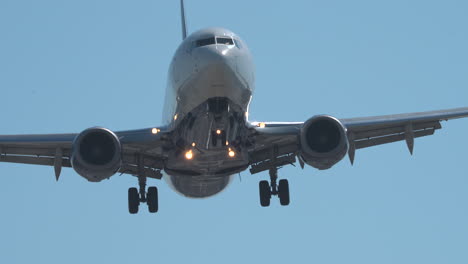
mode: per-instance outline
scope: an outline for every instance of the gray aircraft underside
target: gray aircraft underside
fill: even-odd
[[[297,162],[303,167],[307,164],[320,170],[328,169],[348,155],[352,163],[358,149],[404,140],[412,153],[415,138],[431,135],[441,127],[440,121],[468,117],[468,107],[447,110],[371,117],[344,119],[325,115],[313,116],[305,122],[248,122],[249,106],[254,89],[255,78],[252,57],[244,41],[231,31],[221,28],[204,29],[187,36],[183,4],[181,0],[182,10],[183,39],[170,64],[163,117],[164,125],[150,128],[115,132],[104,128],[94,127],[75,134],[19,135],[0,135],[0,161],[53,166],[58,180],[62,167],[72,167],[79,175],[92,182],[99,182],[118,173],[129,174],[138,177],[139,189],[129,188],[129,211],[136,214],[140,202],[147,202],[151,213],[158,210],[157,187],[149,187],[146,192],[146,178],[165,179],[174,190],[188,197],[199,198],[212,196],[225,189],[234,174],[249,169],[252,174],[269,170],[270,182],[263,181],[259,184],[261,206],[269,206],[271,195],[278,195],[283,206],[289,204],[289,188],[286,180],[277,181],[277,168]]]

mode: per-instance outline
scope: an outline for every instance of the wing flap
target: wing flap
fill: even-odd
[[[400,134],[395,134],[363,139],[354,141],[355,147],[357,149],[380,145],[399,141],[402,141],[406,139],[406,137],[405,133],[398,133]],[[435,131],[435,129],[425,129],[423,130],[413,131],[414,138],[422,137],[426,136],[433,135]]]
[[[358,141],[359,140],[385,136],[389,135],[393,135],[397,134],[404,133],[406,128],[405,126],[392,126],[390,127],[376,129],[356,131],[352,132],[354,133],[354,140]],[[432,121],[434,122],[430,122],[418,123],[413,125],[413,131],[417,131],[427,129],[440,129],[441,127],[440,122],[436,121]]]
[[[52,146],[49,148],[30,146],[22,146],[20,147],[4,145],[0,145],[0,154],[7,155],[26,155],[43,156],[47,156],[51,157],[55,156],[57,146],[55,148]],[[70,154],[70,148],[65,148],[67,149],[63,149],[63,155],[68,157]]]
[[[0,162],[19,163],[23,164],[40,165],[54,166],[55,161],[55,157],[46,157],[30,156],[8,155],[1,155],[0,158]],[[71,165],[69,159],[62,159],[62,166],[65,167],[71,167]]]

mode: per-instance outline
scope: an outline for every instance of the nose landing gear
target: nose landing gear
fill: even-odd
[[[267,207],[270,205],[270,201],[272,196],[279,196],[280,204],[283,206],[289,205],[290,201],[289,190],[289,182],[285,179],[280,180],[278,185],[277,182],[278,177],[277,172],[278,168],[273,168],[269,170],[270,179],[270,183],[265,180],[259,182],[260,203],[262,207]]]
[[[219,139],[221,142],[221,146],[226,146],[227,140],[227,135],[225,130],[223,130],[217,129],[219,130],[212,131],[211,135],[212,145],[212,146],[216,147],[218,143]]]

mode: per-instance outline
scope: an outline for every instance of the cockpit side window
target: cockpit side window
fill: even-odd
[[[212,38],[201,39],[196,41],[196,47],[198,47],[210,45],[216,44],[215,39],[214,37],[210,37]]]
[[[218,37],[216,38],[217,44],[231,45],[234,45],[233,39],[232,38],[222,37]]]
[[[242,46],[239,40],[238,39],[234,39],[234,42],[237,48],[240,49],[242,48]]]

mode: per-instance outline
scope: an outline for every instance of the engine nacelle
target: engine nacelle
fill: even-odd
[[[346,133],[346,129],[339,120],[330,116],[323,115],[319,116],[315,116],[306,121],[301,129],[300,136],[301,156],[304,162],[313,167],[322,170],[328,169],[344,158],[347,152],[349,147],[348,139]]]
[[[72,148],[71,162],[72,166],[77,173],[91,182],[98,182],[111,177],[120,169],[122,161],[121,154],[121,145],[117,136],[111,131],[108,129],[97,127],[87,129],[79,134],[74,140]]]

